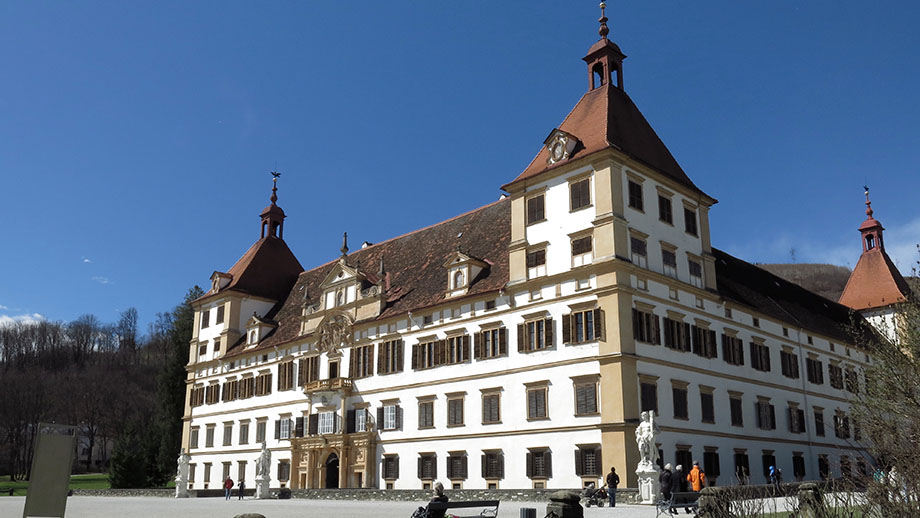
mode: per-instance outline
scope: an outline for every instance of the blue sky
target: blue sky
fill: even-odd
[[[0,262],[0,320],[36,318],[71,320],[86,312],[113,322],[126,307],[137,306],[142,324],[174,306],[192,284],[206,285],[213,270],[226,270],[259,236],[259,213],[270,196],[270,169],[282,171],[278,201],[288,214],[284,238],[306,268],[336,257],[343,230],[349,232],[353,248],[365,240],[376,242],[456,215],[497,199],[502,185],[517,176],[588,87],[583,55],[597,38],[597,2],[522,2],[216,2],[0,2],[0,213],[6,233]],[[915,259],[920,223],[915,200],[920,184],[916,168],[920,31],[914,28],[920,9],[916,2],[797,1],[610,2],[611,36],[629,57],[624,64],[626,89],[694,182],[720,202],[711,211],[713,245],[755,262],[790,262],[826,262],[854,266],[860,252],[857,228],[863,219],[862,184],[870,183],[876,216],[886,225],[888,251],[906,274]]]

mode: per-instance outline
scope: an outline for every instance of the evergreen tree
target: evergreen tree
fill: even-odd
[[[113,449],[110,466],[109,480],[112,488],[138,488],[147,487],[147,466],[144,449],[139,440],[137,425],[132,423],[124,431],[119,437]]]

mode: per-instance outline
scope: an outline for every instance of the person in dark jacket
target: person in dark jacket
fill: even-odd
[[[687,492],[687,484],[686,475],[684,474],[682,465],[677,465],[672,473],[671,482],[671,489],[672,493],[679,492]],[[671,509],[672,514],[676,514],[675,510]],[[685,512],[690,513],[689,507]]]
[[[671,499],[671,495],[672,473],[671,469],[672,467],[670,463],[667,463],[658,478],[663,501],[667,501]]]
[[[620,480],[618,475],[615,471],[615,467],[611,467],[610,473],[608,473],[606,477],[607,493],[610,507],[615,507],[616,503],[616,490]]]

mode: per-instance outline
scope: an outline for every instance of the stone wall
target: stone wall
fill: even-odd
[[[175,489],[171,488],[151,488],[149,489],[77,489],[73,490],[73,495],[78,496],[94,496],[117,497],[175,497]]]

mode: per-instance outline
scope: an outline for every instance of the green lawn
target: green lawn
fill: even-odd
[[[107,473],[98,474],[72,475],[70,483],[70,489],[105,489],[110,487]],[[2,476],[0,479],[0,489],[8,489],[12,487],[16,496],[25,496],[28,485],[28,481],[20,481],[10,482],[9,476]],[[8,492],[1,492],[0,496],[8,496]]]

